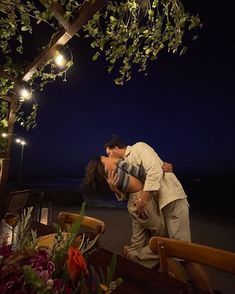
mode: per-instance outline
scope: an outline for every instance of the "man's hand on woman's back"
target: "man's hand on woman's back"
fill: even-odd
[[[171,163],[165,162],[164,163],[162,167],[163,171],[166,172],[173,172],[173,165]]]

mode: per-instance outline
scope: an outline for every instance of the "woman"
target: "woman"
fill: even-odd
[[[165,224],[163,216],[161,211],[159,211],[156,199],[156,195],[150,195],[152,196],[147,203],[145,212],[146,216],[144,219],[137,216],[135,212],[135,204],[142,194],[143,182],[126,172],[126,162],[124,170],[123,165],[123,161],[116,158],[103,156],[99,156],[93,158],[89,163],[86,169],[85,184],[95,190],[99,190],[108,183],[110,188],[114,192],[119,200],[127,199],[128,201],[127,207],[132,220],[132,232],[131,245],[125,247],[125,255],[129,258],[148,267],[152,267],[158,263],[158,259],[156,255],[151,252],[148,245],[149,238],[154,235],[166,236]]]
[[[133,176],[129,174],[120,167],[119,164],[122,160],[113,157],[99,156],[95,156],[89,163],[86,169],[85,184],[95,190],[102,190],[103,187],[110,183],[110,179],[116,179],[116,185],[111,185],[111,190],[117,194],[119,200],[123,199],[120,197],[125,197],[124,194],[129,193],[134,193],[139,191],[143,189],[143,184],[140,180]]]

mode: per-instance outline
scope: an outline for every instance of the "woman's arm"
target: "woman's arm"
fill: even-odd
[[[114,171],[108,171],[108,174],[106,180],[110,188],[110,190],[114,192],[118,200],[122,200],[127,198],[127,195],[126,194],[121,192],[117,187],[117,184],[119,179],[118,174],[113,172]]]

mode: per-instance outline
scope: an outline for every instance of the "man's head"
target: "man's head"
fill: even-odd
[[[109,157],[113,157],[124,158],[126,148],[126,144],[119,138],[117,136],[113,136],[105,145],[104,147],[106,152],[108,156]]]

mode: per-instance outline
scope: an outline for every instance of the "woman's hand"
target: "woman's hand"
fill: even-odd
[[[106,179],[107,182],[109,186],[111,191],[115,192],[118,191],[117,185],[119,178],[117,174],[118,173],[116,173],[112,171],[108,171],[108,175]]]

